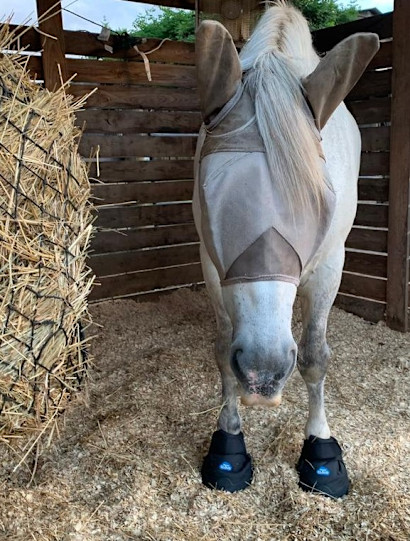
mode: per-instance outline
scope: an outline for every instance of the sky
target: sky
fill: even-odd
[[[66,8],[88,19],[93,22],[88,22],[77,17],[67,12],[63,11],[63,24],[65,29],[72,30],[87,30],[93,32],[98,32],[99,23],[106,19],[109,27],[114,29],[123,28],[130,28],[137,15],[143,13],[152,6],[148,4],[122,0],[63,0],[63,8]],[[6,0],[0,0],[0,20],[7,18],[12,14],[12,23],[17,24],[26,23],[28,18],[30,18],[30,24],[34,24],[36,16],[36,0],[13,0],[11,3]],[[393,0],[357,0],[357,3],[361,9],[376,7],[383,12],[393,11]],[[349,0],[339,0],[341,4],[349,4]]]

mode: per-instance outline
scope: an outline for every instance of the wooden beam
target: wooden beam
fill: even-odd
[[[136,161],[136,157],[129,159],[112,160],[108,162],[100,161],[99,166],[100,180],[105,183],[109,183],[147,181],[168,181],[192,179],[194,168],[194,160],[174,160],[162,159],[146,161]],[[97,167],[95,162],[90,164],[90,175],[94,177],[97,176]]]
[[[385,303],[357,297],[346,294],[339,293],[336,298],[335,305],[343,309],[367,320],[376,322],[384,320],[385,309],[386,307]]]
[[[85,108],[90,107],[115,109],[144,109],[182,111],[199,111],[199,98],[195,90],[189,91],[185,88],[175,88],[155,86],[133,86],[117,84],[111,84],[109,85],[100,85],[98,91],[90,96],[84,106]],[[95,88],[96,84],[77,84],[75,83],[70,85],[69,92],[78,98],[83,96]]]
[[[65,49],[61,9],[61,0],[36,0],[39,24],[39,28],[44,34],[41,35],[43,75],[45,87],[50,90],[54,90],[61,85],[61,81],[65,82],[68,79],[65,55]],[[45,36],[47,34],[52,37]]]
[[[92,239],[91,248],[91,255],[122,251],[135,250],[143,248],[156,247],[186,243],[199,242],[195,226],[192,222],[187,224],[181,224],[129,229],[128,229],[124,235],[124,231],[108,230],[97,231]]]
[[[408,314],[409,296],[409,272],[408,268],[409,250],[409,233],[410,225],[409,214],[410,192],[410,101],[409,97],[410,79],[410,69],[408,61],[410,54],[410,41],[408,35],[408,30],[410,26],[410,2],[406,0],[395,0],[395,8],[393,16],[393,62],[391,140],[390,159],[389,218],[388,247],[387,324],[394,329],[404,332],[409,331],[409,318]]]
[[[313,32],[313,42],[317,50],[321,52],[325,52],[329,50],[342,40],[354,33],[359,32],[373,32],[378,34],[381,40],[392,37],[392,13],[388,13],[367,18],[361,19],[333,27],[321,29]]]
[[[180,285],[188,286],[203,281],[203,276],[200,262],[191,264],[175,266],[125,274],[98,279],[90,295],[90,300],[94,300],[131,295],[141,293],[145,291],[152,291]]]
[[[88,264],[96,275],[97,277],[117,275],[132,272],[152,270],[157,268],[196,263],[200,260],[199,251],[199,243],[192,243],[173,246],[139,250],[93,255],[88,260]]]
[[[123,49],[116,48],[113,54],[104,48],[105,44],[113,46],[115,41],[112,33],[107,42],[103,42],[97,39],[99,34],[86,31],[79,31],[65,30],[63,31],[66,54],[103,58],[107,57],[113,59],[131,59],[134,61],[144,62],[141,56],[134,48],[129,48],[125,45]],[[149,39],[144,38],[144,43],[138,44],[139,50],[145,52],[155,49],[160,45],[158,49],[152,52],[149,57],[150,62],[159,62],[195,65],[195,43],[176,41],[167,41],[162,44],[162,40],[153,38]],[[10,33],[19,29],[19,43],[21,47],[26,47],[30,51],[39,51],[42,49],[41,36],[34,27],[20,27],[17,25],[9,25]],[[389,51],[386,50],[376,65],[382,68],[388,61]]]

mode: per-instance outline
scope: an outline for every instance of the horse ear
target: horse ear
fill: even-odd
[[[378,35],[371,33],[357,33],[347,38],[334,47],[320,62],[316,69],[307,77],[302,82],[308,100],[312,109],[317,128],[321,131],[334,111],[345,98],[357,82],[380,47]]]
[[[230,34],[223,25],[215,21],[205,21],[200,24],[196,33],[196,55],[197,77],[201,111],[205,122],[209,121],[211,115],[217,113],[229,100],[235,93],[242,77],[242,72],[238,54]]]

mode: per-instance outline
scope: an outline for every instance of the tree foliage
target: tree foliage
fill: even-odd
[[[181,9],[177,10],[161,6],[159,14],[155,9],[148,9],[145,14],[139,15],[133,23],[132,35],[138,37],[145,37],[162,39],[167,38],[180,41],[195,41],[195,16],[193,11],[187,11]]]
[[[164,38],[182,41],[195,41],[195,19],[194,12],[181,9],[177,10],[165,7],[161,7],[159,12],[154,9],[147,10],[146,13],[138,16],[133,23],[133,27],[128,33],[135,37]],[[300,9],[309,22],[311,29],[314,30],[347,22],[356,19],[358,11],[356,2],[352,0],[348,6],[344,7],[340,5],[340,0],[292,0],[293,4]]]
[[[294,5],[300,9],[309,22],[311,30],[315,30],[336,25],[341,24],[357,19],[358,9],[356,2],[351,1],[349,6],[345,7],[341,6],[339,0],[292,0]]]

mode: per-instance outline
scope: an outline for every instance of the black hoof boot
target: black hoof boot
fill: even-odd
[[[322,439],[311,435],[308,440],[305,440],[300,458],[296,467],[299,474],[299,485],[304,491],[319,493],[334,498],[339,498],[347,494],[349,489],[349,481],[346,468],[342,458],[342,451],[336,439],[332,437],[329,439]]]
[[[204,485],[210,488],[234,492],[242,490],[249,486],[252,480],[253,472],[251,457],[247,454],[242,431],[237,435],[230,434],[222,430],[217,430],[213,435],[208,455],[205,458],[201,469],[202,481]]]

